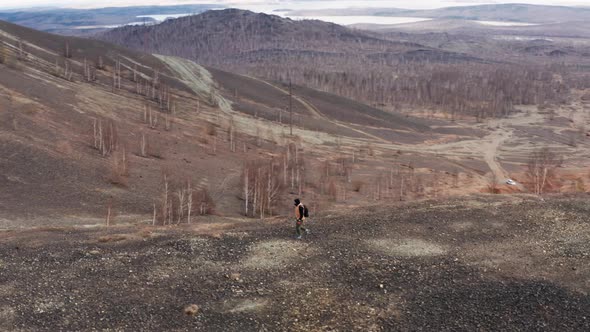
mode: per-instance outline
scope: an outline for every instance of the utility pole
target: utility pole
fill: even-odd
[[[292,102],[292,84],[290,80],[289,83],[289,104],[290,122],[290,136],[294,135],[293,134],[292,125],[293,125]]]

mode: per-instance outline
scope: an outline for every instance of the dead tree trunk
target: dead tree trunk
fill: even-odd
[[[182,187],[177,190],[178,208],[177,224],[180,224],[184,216],[185,196],[185,191]]]
[[[245,209],[245,216],[248,216],[249,200],[250,196],[248,195],[250,194],[249,187],[249,171],[247,166],[245,167],[244,180],[244,189]]]
[[[188,180],[187,183],[187,223],[190,224],[191,224],[191,216],[193,201],[193,192],[191,180]]]
[[[166,225],[166,221],[169,215],[169,188],[168,175],[164,174],[163,192],[162,205],[162,209],[163,225]]]
[[[292,84],[290,80],[289,85],[289,104],[290,122],[290,136],[294,135],[293,134],[293,119],[292,100]]]

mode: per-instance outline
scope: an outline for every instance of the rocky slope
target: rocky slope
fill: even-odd
[[[354,211],[326,212],[312,218],[310,225],[313,232],[302,241],[292,240],[293,224],[285,220],[256,224],[233,221],[232,231],[221,231],[206,223],[180,229],[161,228],[43,229],[0,234],[0,326],[5,330],[90,330],[99,329],[144,330],[304,331],[511,330],[542,330],[581,331],[590,329],[589,264],[588,195],[575,197],[555,197],[544,200],[528,197],[481,196],[458,200],[434,201],[406,205],[373,207]]]

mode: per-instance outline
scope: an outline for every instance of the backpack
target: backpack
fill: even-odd
[[[304,205],[303,206],[303,216],[307,218],[309,217],[309,212],[308,208]]]

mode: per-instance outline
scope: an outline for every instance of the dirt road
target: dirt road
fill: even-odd
[[[493,125],[494,131],[490,134],[482,139],[481,149],[483,153],[483,158],[492,172],[493,176],[489,181],[493,181],[498,185],[504,183],[505,179],[510,179],[510,175],[502,166],[498,161],[499,151],[503,143],[509,139],[512,135],[512,130],[505,127],[498,121],[494,127]]]

